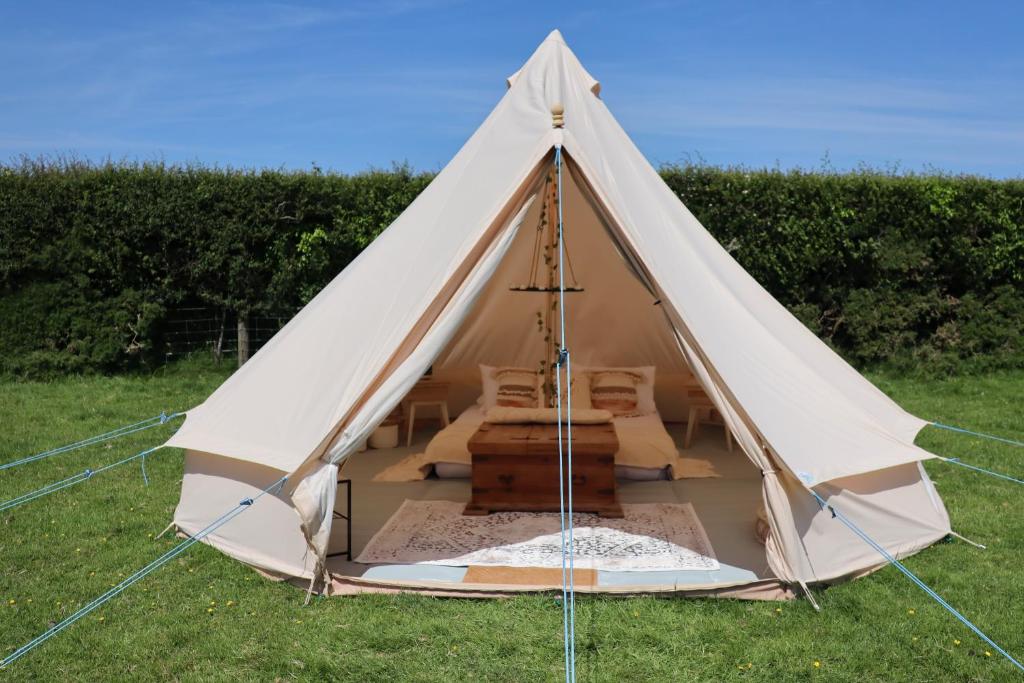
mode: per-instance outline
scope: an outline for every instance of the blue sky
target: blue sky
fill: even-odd
[[[1024,175],[1024,2],[759,2],[639,0],[624,2],[460,2],[453,0],[380,0],[343,3],[285,3],[5,2],[0,15],[0,158],[59,153],[94,159],[160,160],[249,167],[326,168],[350,172],[406,161],[419,169],[438,170],[456,151],[504,93],[504,77],[516,70],[551,29],[559,28],[588,70],[601,81],[603,98],[652,163],[702,159],[711,164],[815,168],[827,160],[836,169],[867,165],[916,171],[931,169],[1003,177]]]

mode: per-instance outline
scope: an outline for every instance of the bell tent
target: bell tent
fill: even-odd
[[[339,549],[362,551],[383,533],[399,533],[407,501],[465,503],[473,493],[466,471],[446,474],[422,453],[443,437],[416,429],[413,445],[361,451],[368,437],[399,407],[426,373],[449,388],[446,404],[461,417],[445,430],[471,434],[485,418],[474,399],[486,389],[486,367],[536,368],[550,361],[551,334],[563,337],[575,367],[647,368],[655,419],[615,418],[620,445],[635,441],[641,465],[665,432],[673,441],[674,474],[620,480],[617,493],[624,504],[651,504],[650,515],[682,503],[695,513],[710,565],[624,571],[604,568],[575,586],[577,591],[656,592],[784,599],[798,587],[852,578],[883,566],[886,560],[820,507],[812,492],[831,502],[896,558],[918,551],[951,533],[947,512],[920,462],[934,456],[913,444],[925,421],[904,411],[818,339],[753,279],[690,213],[620,127],[600,97],[600,87],[555,30],[511,78],[504,97],[459,152],[404,212],[252,358],[188,416],[168,445],[186,449],[185,472],[174,524],[185,535],[199,531],[232,506],[288,474],[287,486],[203,540],[274,578],[310,581],[321,591],[426,590],[448,594],[482,594],[557,587],[559,581],[521,566],[490,574],[442,562],[388,561],[339,558]],[[562,211],[566,273],[575,285],[564,295],[564,330],[546,325],[554,288],[527,286],[552,247],[542,237],[555,209]],[[382,482],[380,472],[410,459],[424,474]],[[691,445],[681,423],[708,420]],[[687,460],[709,469],[690,478]],[[415,520],[424,534],[433,516]]]

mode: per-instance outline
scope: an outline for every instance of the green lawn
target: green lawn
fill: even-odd
[[[561,609],[549,596],[496,601],[374,596],[318,600],[303,608],[303,591],[271,582],[205,546],[196,547],[1,673],[0,680],[350,680],[354,681],[561,680]],[[690,681],[969,681],[1018,680],[1013,669],[891,567],[869,577],[817,593],[823,610],[816,614],[805,601],[780,604],[720,600],[579,598],[577,619],[578,679],[590,681],[657,680]],[[181,453],[167,450],[150,457],[148,488],[134,463],[105,473],[83,484],[0,515],[0,654],[5,655],[172,546],[175,538],[153,539],[169,522],[180,489]],[[908,560],[907,565],[1012,653],[1024,658],[1024,516],[1021,511],[1024,489],[939,462],[928,465],[958,531],[989,546],[984,552],[962,543],[942,543]],[[195,405],[224,379],[228,371],[192,363],[171,367],[150,377],[83,378],[54,383],[0,384],[0,463],[159,413]],[[913,413],[1016,438],[1024,437],[1020,398],[1024,371],[948,380],[873,379]],[[0,501],[160,442],[165,427],[0,473]],[[928,428],[919,440],[925,448],[1009,473],[1024,474],[1024,450]]]

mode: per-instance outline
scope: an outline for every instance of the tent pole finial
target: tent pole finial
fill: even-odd
[[[552,122],[554,128],[564,128],[564,106],[560,103],[556,103],[551,106]]]

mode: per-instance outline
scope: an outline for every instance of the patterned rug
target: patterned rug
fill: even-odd
[[[463,503],[444,501],[406,501],[373,538],[355,561],[370,564],[426,564],[458,566],[562,567],[559,513],[501,512],[483,516],[462,516]],[[610,519],[587,513],[574,513],[573,547],[575,568],[620,571],[695,570],[714,571],[720,567],[703,527],[690,504],[657,504],[623,505],[624,519]]]

